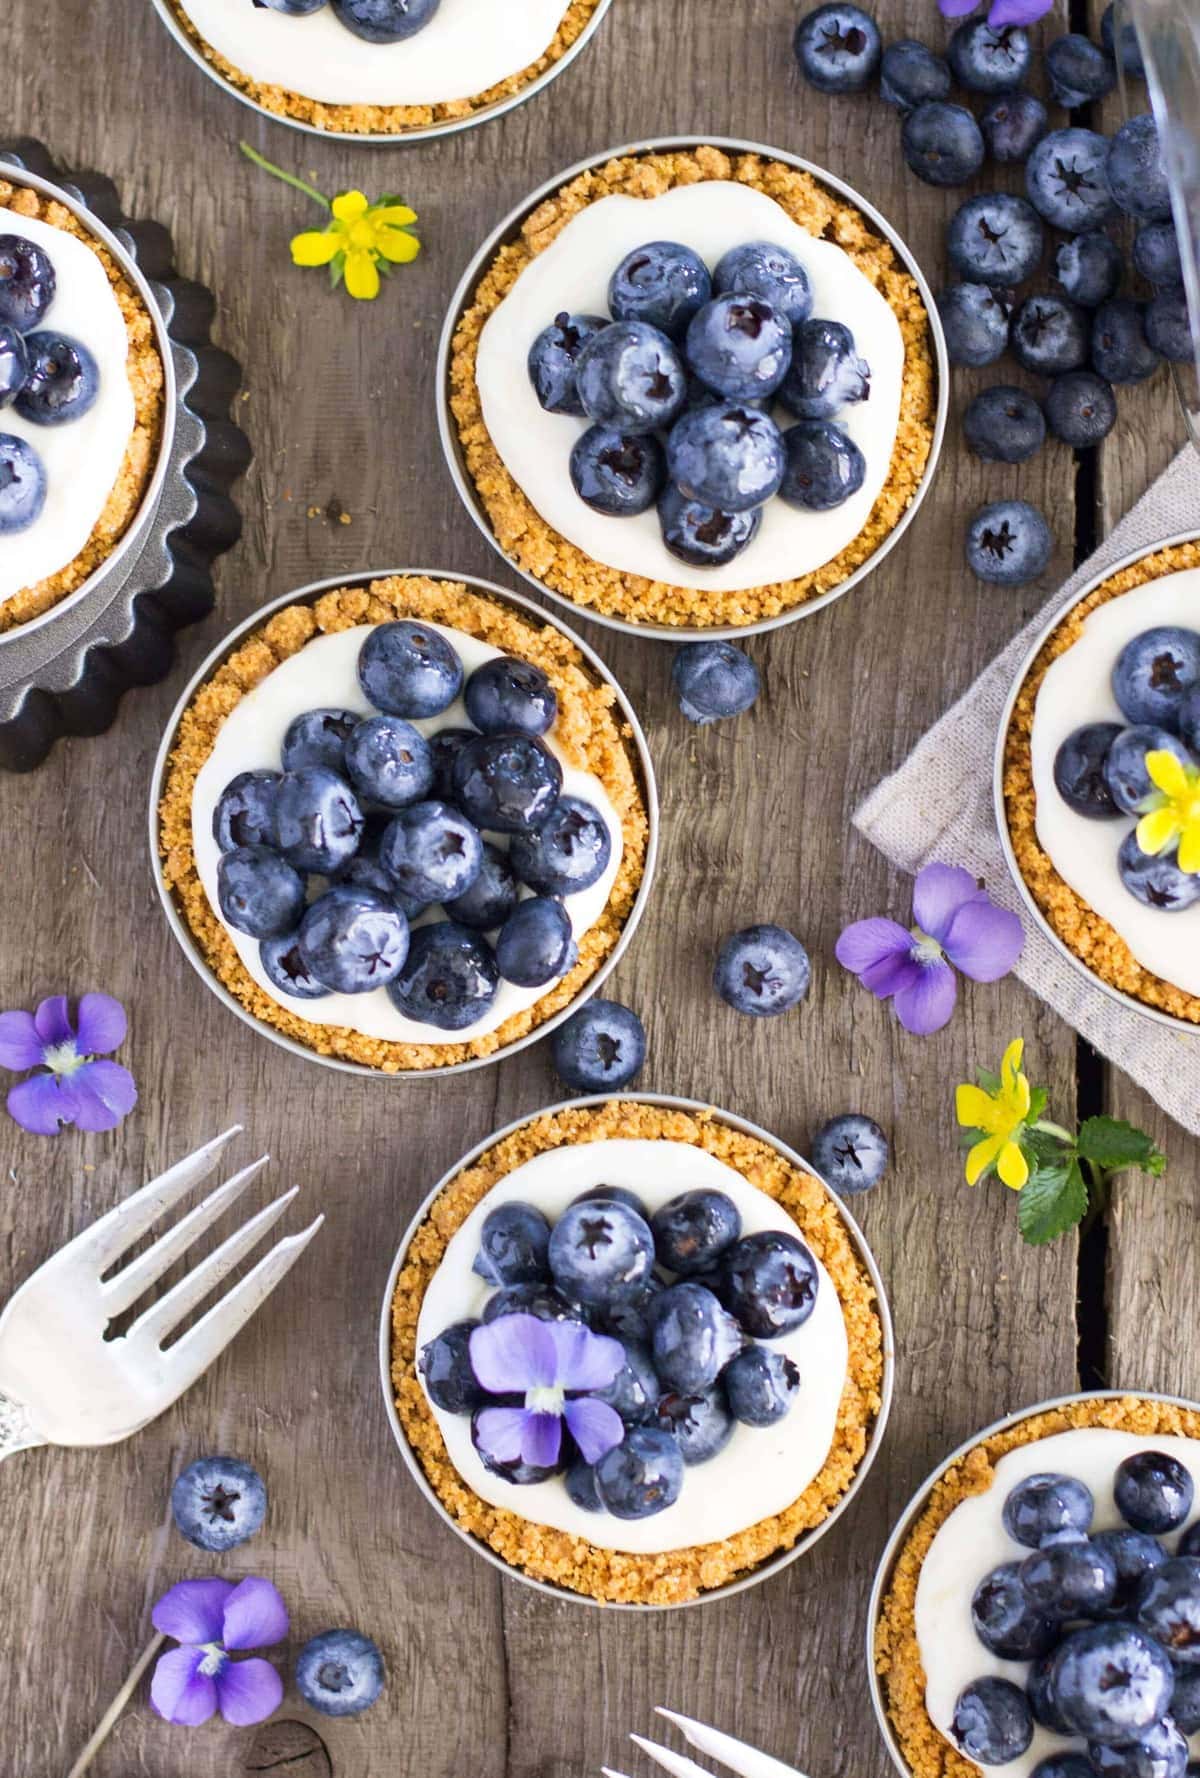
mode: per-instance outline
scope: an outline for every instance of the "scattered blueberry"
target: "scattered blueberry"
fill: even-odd
[[[437,716],[457,699],[463,686],[463,666],[454,648],[436,629],[412,621],[404,620],[376,625],[364,642],[358,658],[358,678],[362,691],[375,707],[386,714],[415,720]]]
[[[1140,224],[1134,236],[1133,260],[1136,271],[1158,288],[1173,288],[1182,284],[1183,274],[1177,235],[1172,221],[1158,221]]]
[[[1023,163],[1047,130],[1048,114],[1042,102],[1030,93],[1020,91],[998,96],[981,113],[980,126],[990,157],[999,164]]]
[[[381,715],[360,721],[347,739],[345,751],[347,773],[359,795],[387,808],[400,808],[425,798],[432,786],[433,758],[429,744],[411,723],[400,717]]]
[[[1020,1581],[1030,1605],[1045,1617],[1059,1623],[1080,1618],[1101,1616],[1114,1600],[1117,1587],[1117,1572],[1114,1558],[1108,1550],[1085,1537],[1073,1538],[1061,1537],[1045,1542],[1020,1563]]]
[[[693,1466],[710,1460],[727,1445],[734,1432],[734,1421],[722,1386],[718,1383],[701,1392],[689,1394],[670,1392],[660,1397],[656,1411],[657,1424],[675,1435],[684,1465]]]
[[[455,799],[468,818],[480,829],[512,834],[527,832],[546,819],[557,803],[562,783],[562,766],[548,747],[538,737],[516,734],[478,737],[464,744],[455,758],[453,772]]]
[[[615,321],[641,321],[675,339],[682,338],[693,315],[711,298],[712,282],[707,266],[694,250],[678,242],[654,241],[637,248],[626,255],[613,273],[608,288],[608,305]]]
[[[1031,202],[1047,222],[1067,233],[1101,229],[1116,213],[1105,175],[1108,144],[1106,137],[1085,128],[1070,127],[1050,132],[1035,146],[1026,165],[1026,188]]]
[[[605,873],[611,859],[612,843],[607,821],[591,803],[572,795],[561,795],[548,817],[534,830],[513,836],[509,856],[516,877],[539,894],[569,896],[595,885]]]
[[[971,401],[963,417],[963,435],[969,449],[983,461],[1013,463],[1025,462],[1043,446],[1046,433],[1046,421],[1041,406],[1033,396],[1015,386],[997,385],[984,390]]]
[[[742,714],[754,704],[760,692],[760,677],[753,661],[742,650],[726,641],[688,643],[677,650],[672,665],[672,680],[682,712],[689,721],[701,725]]]
[[[472,1266],[473,1271],[487,1282],[500,1287],[520,1284],[544,1284],[548,1277],[548,1252],[550,1228],[546,1218],[535,1206],[519,1201],[509,1201],[493,1208],[484,1219],[478,1252]]]
[[[835,422],[803,419],[787,429],[783,436],[787,466],[778,492],[785,503],[811,511],[831,510],[842,504],[862,487],[866,471],[865,459],[858,445]]]
[[[781,385],[792,361],[793,331],[787,316],[761,297],[731,291],[715,297],[692,318],[686,336],[687,359],[693,370],[708,387],[736,403],[772,395]]]
[[[863,1114],[842,1114],[826,1122],[813,1138],[811,1159],[816,1170],[833,1190],[844,1196],[857,1195],[873,1189],[884,1175],[889,1161],[889,1146],[887,1138],[878,1124]]]
[[[259,953],[261,964],[269,980],[282,992],[293,998],[311,1000],[325,997],[331,991],[313,975],[300,950],[297,933],[288,932],[279,936],[261,940]]]
[[[684,407],[686,392],[685,372],[676,348],[665,334],[642,322],[615,322],[594,336],[580,352],[575,380],[585,414],[593,421],[624,433],[641,434],[669,427]]]
[[[446,1413],[471,1414],[481,1405],[484,1395],[471,1366],[469,1350],[470,1336],[480,1322],[469,1319],[451,1325],[422,1348],[418,1361],[418,1369],[432,1404]]]
[[[1002,1509],[1002,1524],[1010,1537],[1027,1548],[1036,1549],[1048,1539],[1067,1535],[1084,1538],[1091,1527],[1094,1509],[1093,1496],[1085,1484],[1073,1477],[1052,1473],[1037,1473],[1020,1482],[1009,1492]]]
[[[902,39],[887,46],[883,51],[880,66],[880,97],[904,112],[909,112],[924,102],[947,99],[952,85],[951,71],[945,59],[931,51],[924,43],[910,39]]]
[[[409,953],[409,930],[406,918],[388,898],[350,885],[335,885],[308,908],[299,927],[299,950],[312,977],[333,991],[350,994],[365,993],[395,982]]]
[[[518,897],[517,881],[508,854],[485,839],[483,843],[480,869],[468,888],[463,893],[443,902],[445,910],[452,920],[475,931],[490,932],[502,926],[515,907]]]
[[[1003,1564],[990,1572],[979,1582],[972,1597],[971,1616],[976,1635],[986,1648],[1003,1659],[1033,1661],[1046,1653],[1057,1641],[1057,1634],[1049,1619],[1038,1610],[1026,1593],[1021,1578],[1022,1563],[1013,1561]]]
[[[721,1267],[723,1302],[745,1330],[756,1338],[769,1339],[778,1337],[802,1325],[812,1313],[817,1299],[819,1279],[816,1264],[807,1246],[797,1238],[783,1231],[767,1230],[744,1236],[725,1253]]]
[[[1124,730],[1113,740],[1105,767],[1106,781],[1117,808],[1124,814],[1141,814],[1155,790],[1145,763],[1147,754],[1152,751],[1169,751],[1185,764],[1191,763],[1188,751],[1179,738],[1164,728],[1153,724],[1136,724]]]
[[[1020,86],[1032,64],[1032,47],[1026,30],[1011,26],[994,27],[983,20],[967,20],[955,29],[949,40],[947,56],[952,72],[963,87],[970,91],[985,93],[1012,92]]]
[[[1097,308],[1115,294],[1120,282],[1123,264],[1121,252],[1111,237],[1100,230],[1091,230],[1069,238],[1058,245],[1055,257],[1056,276],[1068,298],[1086,308]]]
[[[779,490],[785,467],[784,447],[778,428],[769,416],[733,402],[690,409],[677,421],[667,440],[667,462],[670,478],[686,499],[728,513],[744,512],[762,505]]]
[[[370,43],[386,44],[408,39],[424,28],[429,23],[440,4],[440,0],[331,0],[333,10],[343,25]]]
[[[1083,34],[1071,32],[1052,40],[1044,52],[1051,99],[1068,110],[1101,101],[1116,85],[1116,73],[1111,59]]]
[[[1061,744],[1056,754],[1053,771],[1057,792],[1074,812],[1091,819],[1112,819],[1120,814],[1108,784],[1105,768],[1112,744],[1123,730],[1119,723],[1098,722],[1085,725],[1073,731]]]
[[[960,205],[947,229],[947,248],[952,263],[963,279],[991,286],[1008,286],[1022,283],[1034,274],[1043,257],[1045,237],[1042,221],[1027,199],[1007,193],[990,193],[970,198]]]
[[[678,1500],[683,1485],[684,1467],[677,1440],[671,1433],[655,1426],[638,1426],[629,1429],[622,1443],[606,1453],[595,1466],[596,1489],[603,1506],[616,1517],[625,1520],[641,1519],[665,1510]]]
[[[0,322],[10,324],[24,335],[34,329],[50,307],[56,291],[56,274],[49,256],[29,239],[16,234],[0,234]]]
[[[1037,578],[1047,566],[1053,550],[1053,538],[1044,516],[1027,501],[1007,500],[989,504],[979,509],[972,520],[967,533],[966,556],[969,567],[980,579],[997,584],[1019,586]]]
[[[1078,370],[1054,379],[1044,400],[1044,410],[1048,426],[1053,435],[1075,449],[1091,448],[1107,436],[1117,420],[1117,404],[1111,384],[1091,370]]]
[[[1144,113],[1129,119],[1116,131],[1108,148],[1105,171],[1109,190],[1117,205],[1126,213],[1140,222],[1171,220],[1172,213],[1168,180],[1155,122],[1152,114]]]
[[[737,1421],[753,1427],[767,1427],[787,1416],[800,1389],[800,1373],[793,1360],[782,1353],[754,1343],[747,1347],[729,1363],[722,1378],[730,1410]]]
[[[736,1206],[726,1194],[710,1188],[688,1190],[668,1201],[650,1218],[658,1260],[667,1270],[680,1276],[689,1276],[711,1268],[741,1233],[741,1218]]]
[[[519,901],[497,935],[495,942],[496,962],[502,977],[517,986],[527,988],[541,987],[560,978],[577,962],[578,952],[573,939],[571,920],[561,900],[547,896],[534,896]]]
[[[969,1759],[983,1765],[1002,1765],[1018,1758],[1028,1747],[1033,1737],[1033,1718],[1024,1690],[1007,1680],[990,1676],[971,1682],[957,1698],[952,1721],[952,1731],[956,1742]]]
[[[188,1542],[209,1553],[224,1553],[247,1541],[262,1527],[267,1509],[267,1491],[261,1476],[247,1463],[227,1456],[194,1460],[176,1479],[171,1490],[171,1510],[177,1529]]]
[[[948,356],[952,364],[979,368],[994,362],[1007,350],[1009,339],[1009,309],[1004,299],[987,286],[973,283],[965,283],[946,287],[936,298],[945,338]]]
[[[1129,299],[1116,298],[1106,302],[1096,312],[1093,324],[1091,350],[1093,368],[1111,383],[1128,384],[1140,382],[1152,375],[1160,363],[1158,354],[1145,335],[1145,306]]]
[[[248,846],[275,846],[277,842],[275,812],[280,773],[258,769],[238,774],[223,790],[213,812],[213,836],[222,853]]]
[[[551,728],[557,716],[557,697],[547,674],[534,663],[506,656],[498,656],[482,664],[467,679],[464,694],[465,708],[471,721],[482,733],[510,733],[543,734]]]
[[[626,433],[613,426],[593,425],[576,440],[569,457],[569,471],[574,491],[587,506],[607,516],[622,517],[636,516],[654,505],[668,478],[663,447],[654,435]]]
[[[756,1017],[773,1017],[788,1011],[803,1000],[810,984],[811,968],[807,950],[793,934],[775,924],[760,924],[738,931],[724,941],[714,968],[714,987],[719,996],[736,1011]]]
[[[594,999],[576,1011],[557,1029],[552,1040],[552,1059],[555,1070],[566,1085],[580,1092],[600,1092],[617,1090],[629,1084],[641,1070],[646,1054],[646,1035],[640,1019],[628,1008],[613,1001]]]
[[[1122,648],[1112,672],[1112,692],[1127,721],[1136,724],[1154,724],[1174,730],[1177,726],[1179,707],[1183,694],[1200,681],[1200,631],[1176,626],[1156,626],[1135,636]]]
[[[1101,38],[1104,49],[1114,60],[1119,59],[1124,72],[1140,78],[1145,78],[1145,68],[1134,24],[1128,18],[1122,23],[1119,36],[1115,29],[1113,0],[1109,0],[1101,18]]]
[[[984,142],[979,126],[971,112],[958,105],[938,100],[931,100],[918,105],[905,119],[902,131],[902,146],[907,164],[926,183],[941,187],[959,186],[968,182],[979,172],[984,160]]]
[[[1072,1728],[1092,1741],[1116,1744],[1131,1741],[1162,1717],[1168,1707],[1173,1683],[1171,1664],[1162,1646],[1136,1626],[1122,1622],[1095,1625],[1072,1632],[1061,1645],[1054,1663],[1053,1692],[1059,1709]]]
[[[403,894],[424,905],[451,900],[467,892],[482,869],[483,844],[477,829],[454,807],[441,801],[423,801],[402,810],[387,826],[380,842],[379,861]]]
[[[236,930],[256,939],[272,938],[294,931],[305,906],[304,880],[278,853],[262,845],[251,845],[226,852],[220,857],[217,874],[219,907],[224,920]]]
[[[1085,310],[1077,304],[1052,295],[1034,295],[1024,300],[1015,311],[1011,325],[1011,344],[1014,355],[1022,367],[1036,374],[1053,377],[1082,367],[1087,362],[1089,341],[1088,317]]]
[[[388,985],[388,993],[397,1009],[407,1018],[446,1030],[460,1030],[477,1022],[487,1013],[495,998],[500,977],[493,952],[482,936],[450,920],[416,928],[412,933],[407,963],[396,980]]]
[[[90,351],[79,341],[59,332],[40,331],[26,334],[24,342],[28,357],[28,368],[25,382],[15,400],[15,411],[33,424],[52,426],[77,421],[93,407],[100,390],[99,369]]]
[[[873,18],[859,7],[846,3],[823,4],[806,15],[796,27],[793,42],[794,53],[804,78],[819,91],[832,94],[859,92],[866,88],[880,64],[882,46],[879,30]]]
[[[741,244],[727,251],[717,264],[713,277],[714,293],[757,296],[767,302],[792,326],[798,326],[809,318],[812,308],[812,296],[809,278],[804,266],[790,251],[776,244],[760,241]]]
[[[654,1263],[654,1241],[648,1222],[637,1212],[619,1201],[587,1199],[569,1206],[552,1229],[549,1250],[550,1267],[556,1285],[573,1300],[587,1306],[607,1307],[632,1298],[651,1275]]]
[[[281,760],[285,772],[295,772],[308,768],[319,767],[344,775],[346,740],[362,718],[355,712],[332,708],[317,708],[302,713],[289,724],[282,743]]]
[[[838,322],[813,317],[796,329],[791,367],[779,391],[780,401],[796,416],[803,419],[829,419],[840,413],[843,407],[868,399],[870,388],[870,366],[857,353],[854,337],[850,329]]]
[[[333,1717],[357,1716],[374,1704],[382,1692],[386,1677],[384,1662],[376,1644],[362,1633],[348,1629],[333,1629],[314,1637],[301,1649],[296,1666],[296,1685],[302,1699],[319,1713]],[[336,9],[345,0],[333,0]],[[356,4],[365,5],[369,0],[355,0]],[[419,7],[423,0],[413,0]]]
[[[665,1389],[687,1395],[705,1393],[746,1343],[741,1328],[708,1288],[687,1279],[668,1288],[655,1298],[651,1323],[651,1345],[655,1369]]]
[[[47,485],[45,469],[36,451],[26,440],[15,435],[0,432],[0,535],[13,534],[26,530],[37,520],[45,504]]]
[[[1161,291],[1148,303],[1144,316],[1145,333],[1150,346],[1165,359],[1180,363],[1192,363],[1195,358],[1186,297],[1183,288]]]
[[[275,819],[277,842],[287,861],[298,870],[332,876],[355,855],[364,829],[364,817],[354,792],[341,776],[321,766],[282,774],[275,791]]]
[[[668,486],[658,504],[658,512],[664,544],[670,553],[692,566],[713,567],[730,562],[747,547],[757,533],[761,522],[761,512],[757,510],[731,514],[688,499],[674,486]]]
[[[577,361],[585,345],[610,323],[607,318],[563,311],[535,339],[530,349],[527,364],[529,377],[540,405],[547,412],[562,415],[582,416],[584,410],[576,386]]]

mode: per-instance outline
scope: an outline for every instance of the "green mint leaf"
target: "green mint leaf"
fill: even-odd
[[[1021,1145],[1027,1157],[1038,1165],[1066,1164],[1070,1153],[1064,1150],[1062,1139],[1051,1132],[1034,1129],[1028,1129],[1023,1136]]]
[[[1150,1137],[1127,1122],[1105,1116],[1087,1118],[1080,1128],[1076,1147],[1080,1155],[1105,1171],[1115,1171],[1136,1167],[1155,1177],[1161,1177],[1166,1165],[1166,1156],[1156,1148]]]
[[[1049,1243],[1077,1224],[1085,1214],[1088,1206],[1088,1190],[1077,1161],[1073,1158],[1068,1161],[1036,1168],[1018,1195],[1018,1223],[1021,1235],[1027,1244],[1040,1245]]]

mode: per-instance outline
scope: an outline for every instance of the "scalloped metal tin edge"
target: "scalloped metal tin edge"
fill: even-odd
[[[1172,1394],[1145,1389],[1129,1388],[1079,1391],[1053,1397],[1009,1413],[963,1441],[928,1474],[909,1499],[891,1531],[875,1570],[867,1611],[865,1651],[871,1700],[877,1724],[891,1761],[902,1778],[913,1778],[912,1770],[896,1740],[888,1712],[882,1680],[875,1663],[875,1636],[884,1596],[890,1586],[899,1554],[933,1491],[945,1474],[979,1445],[1037,1415],[1082,1402],[1132,1398],[1154,1401],[1200,1413],[1200,1404]]]
[[[423,1497],[458,1539],[506,1576],[555,1599],[614,1612],[646,1613],[684,1610],[734,1596],[776,1575],[813,1548],[851,1506],[875,1461],[886,1433],[895,1387],[895,1341],[888,1298],[876,1259],[853,1215],[810,1163],[775,1135],[747,1119],[707,1102],[659,1093],[632,1091],[568,1099],[523,1115],[484,1138],[445,1172],[417,1209],[402,1238],[388,1276],[381,1313],[378,1350],[381,1382],[388,1421],[404,1462]],[[618,1103],[658,1106],[681,1112],[709,1114],[732,1129],[766,1143],[792,1165],[819,1180],[839,1214],[874,1289],[882,1334],[883,1371],[880,1404],[865,1451],[850,1485],[826,1519],[800,1537],[792,1547],[769,1558],[751,1572],[689,1600],[663,1605],[628,1602],[603,1602],[535,1578],[511,1565],[454,1520],[425,1476],[399,1421],[391,1385],[391,1306],[400,1272],[412,1241],[444,1188],[464,1169],[474,1164],[484,1153],[536,1119]]]
[[[168,719],[151,774],[149,809],[149,848],[156,891],[172,932],[189,963],[216,998],[255,1033],[305,1061],[365,1078],[387,1081],[433,1081],[490,1066],[545,1038],[574,1011],[597,992],[624,954],[643,916],[653,886],[659,841],[659,811],[656,780],[649,750],[637,714],[623,687],[593,649],[557,617],[522,596],[480,578],[443,569],[415,566],[389,568],[332,576],[278,596],[250,614],[215,646],[190,678]],[[184,713],[198,690],[244,638],[276,612],[292,604],[310,602],[329,591],[393,577],[417,577],[458,582],[555,629],[576,647],[599,679],[613,688],[622,717],[629,724],[646,808],[648,839],[642,878],[629,915],[611,953],[568,1006],[520,1038],[487,1056],[427,1069],[389,1072],[319,1053],[255,1018],[217,979],[203,955],[163,879],[158,842],[158,812],[167,763]]]
[[[596,35],[613,1],[600,0],[593,14],[575,42],[544,72],[514,93],[466,116],[398,133],[367,133],[327,130],[266,108],[219,72],[185,30],[167,0],[151,0],[155,10],[172,38],[188,57],[217,87],[265,120],[323,139],[343,142],[351,146],[363,145],[396,147],[450,137],[499,118],[536,96],[569,68]]]
[[[810,161],[770,145],[715,135],[694,134],[643,139],[589,156],[550,178],[516,206],[491,232],[472,257],[450,301],[439,344],[436,373],[437,421],[443,456],[461,502],[492,550],[541,595],[580,617],[623,634],[678,643],[690,640],[732,640],[781,628],[816,613],[844,595],[874,572],[906,531],[923,502],[936,472],[947,423],[950,388],[949,362],[935,298],[914,254],[881,213],[849,184]],[[937,401],[932,444],[922,477],[906,510],[872,555],[836,587],[771,618],[740,626],[678,627],[638,622],[605,614],[575,602],[541,582],[503,553],[466,467],[449,400],[449,371],[454,339],[462,314],[493,257],[537,207],[571,180],[613,159],[708,146],[735,154],[752,154],[774,159],[807,174],[848,201],[890,242],[916,283],[925,308],[933,350],[937,387]]]
[[[1026,678],[1045,643],[1075,607],[1109,579],[1159,551],[1188,543],[1200,543],[1200,531],[1175,534],[1149,546],[1141,546],[1095,574],[1068,602],[1058,608],[1042,628],[1018,667],[1000,718],[993,762],[993,805],[999,842],[1009,874],[1030,915],[1060,956],[1108,998],[1136,1014],[1183,1035],[1200,1039],[1200,1027],[1127,995],[1093,972],[1055,932],[1034,898],[1020,870],[1012,844],[1004,798],[1004,761],[1008,731],[1018,697]]]

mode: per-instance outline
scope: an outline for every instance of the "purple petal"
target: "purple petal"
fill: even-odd
[[[153,1673],[150,1694],[153,1707],[166,1721],[183,1726],[198,1726],[211,1718],[217,1707],[217,1689],[213,1678],[198,1671],[205,1658],[204,1649],[191,1646],[182,1646],[170,1650],[159,1658]]]
[[[475,1437],[481,1452],[493,1462],[504,1465],[520,1462],[526,1421],[530,1416],[523,1407],[484,1408],[477,1415],[475,1426]]]
[[[498,1318],[475,1329],[470,1336],[469,1349],[472,1368],[482,1388],[493,1395],[519,1392],[536,1387],[552,1387],[555,1381],[556,1350],[547,1324],[525,1312]]]
[[[283,1697],[283,1682],[276,1668],[264,1659],[254,1658],[227,1664],[216,1679],[216,1693],[221,1714],[225,1721],[234,1726],[250,1726],[263,1721],[277,1709]]]
[[[963,905],[979,894],[978,881],[964,868],[935,863],[923,867],[914,882],[913,905],[914,919],[920,930],[942,943],[954,916]]]
[[[906,955],[913,945],[912,934],[897,922],[883,917],[876,917],[853,923],[845,928],[836,943],[835,952],[838,961],[846,968],[857,975],[887,957],[898,953]]]
[[[558,1414],[539,1412],[526,1412],[521,1443],[521,1457],[526,1464],[541,1468],[550,1468],[557,1462],[561,1448],[562,1422]]]
[[[269,1647],[285,1639],[289,1628],[289,1615],[282,1597],[273,1584],[264,1578],[251,1576],[240,1582],[226,1600],[223,1612],[223,1629],[220,1639],[227,1650],[236,1651]]]
[[[943,943],[947,956],[962,971],[976,981],[992,982],[1007,974],[1013,967],[1023,948],[1024,936],[1022,924],[1017,915],[998,907],[985,897],[966,903],[955,916]]]
[[[66,996],[56,996],[42,1000],[34,1014],[36,1030],[43,1044],[47,1046],[73,1041],[74,1036],[69,1017],[69,1004]]]
[[[988,14],[988,22],[991,27],[998,29],[1008,25],[1031,25],[1046,15],[1052,8],[1054,0],[995,0]]]
[[[127,1018],[122,1004],[114,998],[104,994],[92,992],[84,995],[79,1002],[77,1013],[77,1041],[81,1055],[106,1055],[117,1049],[124,1040],[127,1032]]]
[[[619,1414],[608,1404],[594,1399],[582,1398],[567,1401],[564,1407],[564,1417],[585,1461],[590,1464],[596,1462],[609,1450],[621,1444],[624,1436],[624,1427]]]
[[[23,1071],[36,1067],[41,1063],[43,1046],[37,1032],[33,1015],[27,1011],[11,1011],[0,1014],[0,1066],[15,1071]]]
[[[978,0],[939,0],[939,9],[944,17],[951,18],[957,18],[965,16],[976,10]]]
[[[218,1577],[180,1581],[161,1597],[152,1611],[152,1623],[156,1629],[182,1643],[195,1645],[219,1642],[222,1634],[224,1604],[235,1589],[233,1583]]]
[[[95,1132],[113,1129],[137,1102],[137,1090],[131,1074],[122,1066],[111,1061],[102,1059],[83,1064],[70,1079],[77,1101],[74,1121],[81,1130]]]
[[[896,992],[893,1002],[897,1016],[905,1029],[915,1035],[928,1035],[940,1029],[950,1020],[955,1004],[957,988],[955,974],[947,963],[934,963],[920,968],[917,982]]]
[[[61,1126],[74,1121],[80,1105],[74,1081],[42,1071],[11,1087],[7,1099],[7,1108],[11,1117],[27,1131],[44,1135],[58,1135]]]
[[[556,1349],[555,1383],[566,1390],[585,1391],[604,1389],[614,1379],[625,1363],[624,1348],[617,1339],[594,1333],[582,1323],[574,1322],[544,1323]]]
[[[877,998],[885,999],[905,988],[913,986],[920,976],[922,965],[910,955],[903,956],[893,953],[863,971],[860,980]]]

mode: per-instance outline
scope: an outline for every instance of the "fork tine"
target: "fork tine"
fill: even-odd
[[[630,1739],[655,1762],[663,1767],[676,1778],[712,1778],[699,1764],[688,1757],[661,1746],[637,1734],[631,1734]]]
[[[733,1737],[664,1707],[656,1707],[656,1713],[668,1719],[678,1727],[690,1745],[708,1756],[728,1766],[742,1778],[803,1778],[793,1767],[760,1751]]]
[[[105,1271],[144,1235],[162,1214],[212,1171],[228,1143],[241,1132],[242,1125],[236,1125],[175,1164],[91,1225],[60,1251],[55,1259],[88,1263],[98,1272]]]
[[[607,1767],[601,1767],[603,1778],[625,1778],[625,1775],[616,1771],[615,1769]]]
[[[144,1340],[158,1347],[190,1310],[203,1300],[257,1243],[266,1230],[276,1222],[297,1194],[299,1187],[294,1187],[253,1216],[164,1295],[144,1311],[127,1331],[130,1342]]]
[[[223,1214],[267,1164],[270,1156],[264,1155],[213,1191],[152,1245],[101,1288],[110,1319],[125,1312],[180,1258],[204,1231]]]

